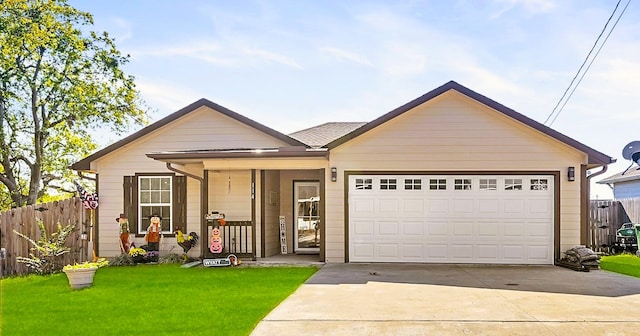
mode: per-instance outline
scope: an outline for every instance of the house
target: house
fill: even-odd
[[[95,174],[101,202],[97,212],[95,245],[101,257],[119,255],[118,226],[112,219],[125,212],[139,245],[152,213],[160,213],[167,237],[163,251],[178,250],[171,235],[176,227],[196,232],[202,237],[199,248],[189,252],[192,256],[210,257],[210,234],[219,223],[211,218],[224,212],[226,225],[220,227],[224,253],[239,253],[252,258],[266,258],[282,254],[315,253],[322,262],[413,262],[527,264],[552,264],[561,257],[561,251],[586,242],[589,179],[587,170],[606,166],[616,160],[452,81],[367,123],[329,123],[286,135],[207,100],[202,99],[72,165],[73,170]]]
[[[640,198],[640,168],[636,167],[632,167],[627,170],[608,177],[601,180],[595,183],[601,184],[605,184],[611,187],[613,191],[614,199]]]

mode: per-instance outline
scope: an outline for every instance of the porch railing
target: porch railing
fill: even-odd
[[[237,255],[239,257],[245,257],[252,256],[254,251],[254,244],[252,236],[252,229],[253,225],[252,221],[231,221],[227,220],[225,225],[219,227],[223,244],[223,250],[222,255],[233,254]],[[206,257],[215,257],[219,255],[214,254],[207,250],[205,254]],[[210,237],[213,226],[208,226],[208,237]],[[211,246],[209,241],[207,247]]]

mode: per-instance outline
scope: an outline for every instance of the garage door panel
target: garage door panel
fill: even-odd
[[[426,211],[425,207],[426,199],[420,199],[408,198],[400,200],[402,210],[400,215],[404,217],[423,217]]]
[[[380,243],[378,244],[377,245],[378,251],[377,255],[380,257],[385,258],[396,258],[400,257],[399,252],[399,244],[395,243],[396,244],[390,243]]]
[[[437,215],[448,214],[449,212],[449,201],[448,199],[428,198],[428,211],[427,216],[433,215]]]
[[[352,203],[350,200],[351,207],[350,211],[354,216],[355,218],[359,218],[370,214],[372,217],[375,212],[375,199],[371,198],[354,198]]]
[[[508,221],[504,223],[503,228],[504,226],[504,237],[508,238],[521,237],[523,236],[524,232],[524,228],[525,224],[524,220],[517,221],[511,220],[513,221]]]
[[[374,260],[374,243],[353,243],[352,247],[353,259],[355,261]]]
[[[371,189],[354,190],[354,176],[350,176],[349,221],[350,260],[368,262],[380,261],[480,263],[553,264],[554,223],[553,176],[442,176],[420,175],[376,176],[357,176],[363,181],[371,181]],[[382,181],[388,182],[395,179],[397,189],[382,189]],[[460,182],[466,185],[456,189]],[[436,180],[435,186],[429,183]]]
[[[474,224],[472,221],[468,221],[452,220],[449,225],[453,228],[452,232],[452,236],[455,238],[464,237],[472,237],[474,232],[473,228]]]
[[[397,221],[377,220],[376,222],[376,226],[378,230],[379,235],[383,237],[386,236],[391,236],[395,238],[399,233],[399,222]]]
[[[373,220],[356,220],[352,222],[350,222],[350,225],[352,225],[355,235],[360,236],[368,236],[372,237],[374,233],[374,224]]]
[[[420,237],[424,235],[424,230],[425,224],[423,220],[404,220],[402,223],[403,230],[402,231],[405,236],[418,236]]]
[[[382,198],[384,199],[379,199],[378,202],[377,214],[381,216],[396,216],[396,217],[400,214],[399,201],[398,199],[390,199]]]
[[[508,216],[524,216],[525,212],[525,201],[521,199],[505,199],[503,200],[504,208],[503,213]]]
[[[462,261],[469,262],[473,261],[473,244],[469,243],[470,244],[450,244],[450,257],[454,260],[460,262]]]
[[[480,261],[495,262],[495,260],[499,260],[500,256],[499,252],[500,250],[500,244],[478,244],[476,247],[476,252],[477,260]]]
[[[448,230],[449,226],[448,221],[444,220],[428,220],[427,218],[428,223],[427,224],[428,229],[427,231],[429,236],[439,237],[443,238],[447,236],[448,234]]]
[[[500,231],[499,220],[493,220],[489,221],[481,221],[477,222],[477,236],[485,238],[493,238],[495,239],[501,236]]]
[[[493,216],[498,215],[500,211],[501,203],[499,199],[479,199],[478,202],[478,214],[481,216]]]
[[[453,204],[452,211],[454,212],[450,215],[462,216],[466,216],[473,215],[475,211],[474,212],[475,208],[474,205],[475,201],[472,199],[452,199],[451,201]]]

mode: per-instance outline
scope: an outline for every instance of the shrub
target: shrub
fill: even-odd
[[[57,225],[57,232],[53,233],[49,236],[42,220],[38,219],[37,223],[40,233],[40,237],[37,241],[15,230],[14,233],[26,240],[33,246],[30,249],[29,257],[17,256],[16,261],[23,263],[38,274],[49,274],[59,272],[63,266],[61,261],[63,254],[68,253],[71,249],[65,246],[65,242],[67,238],[74,230],[74,226],[70,224],[63,227],[59,222]]]

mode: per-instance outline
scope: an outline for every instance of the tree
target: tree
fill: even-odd
[[[29,205],[50,194],[55,190],[66,191],[65,187],[73,177],[69,165],[88,154],[97,147],[90,133],[96,129],[109,129],[116,134],[121,134],[133,125],[141,125],[147,123],[147,115],[132,76],[125,74],[122,68],[130,58],[121,54],[108,34],[88,30],[94,24],[91,14],[79,11],[67,4],[66,0],[0,0],[0,183],[0,207]]]

